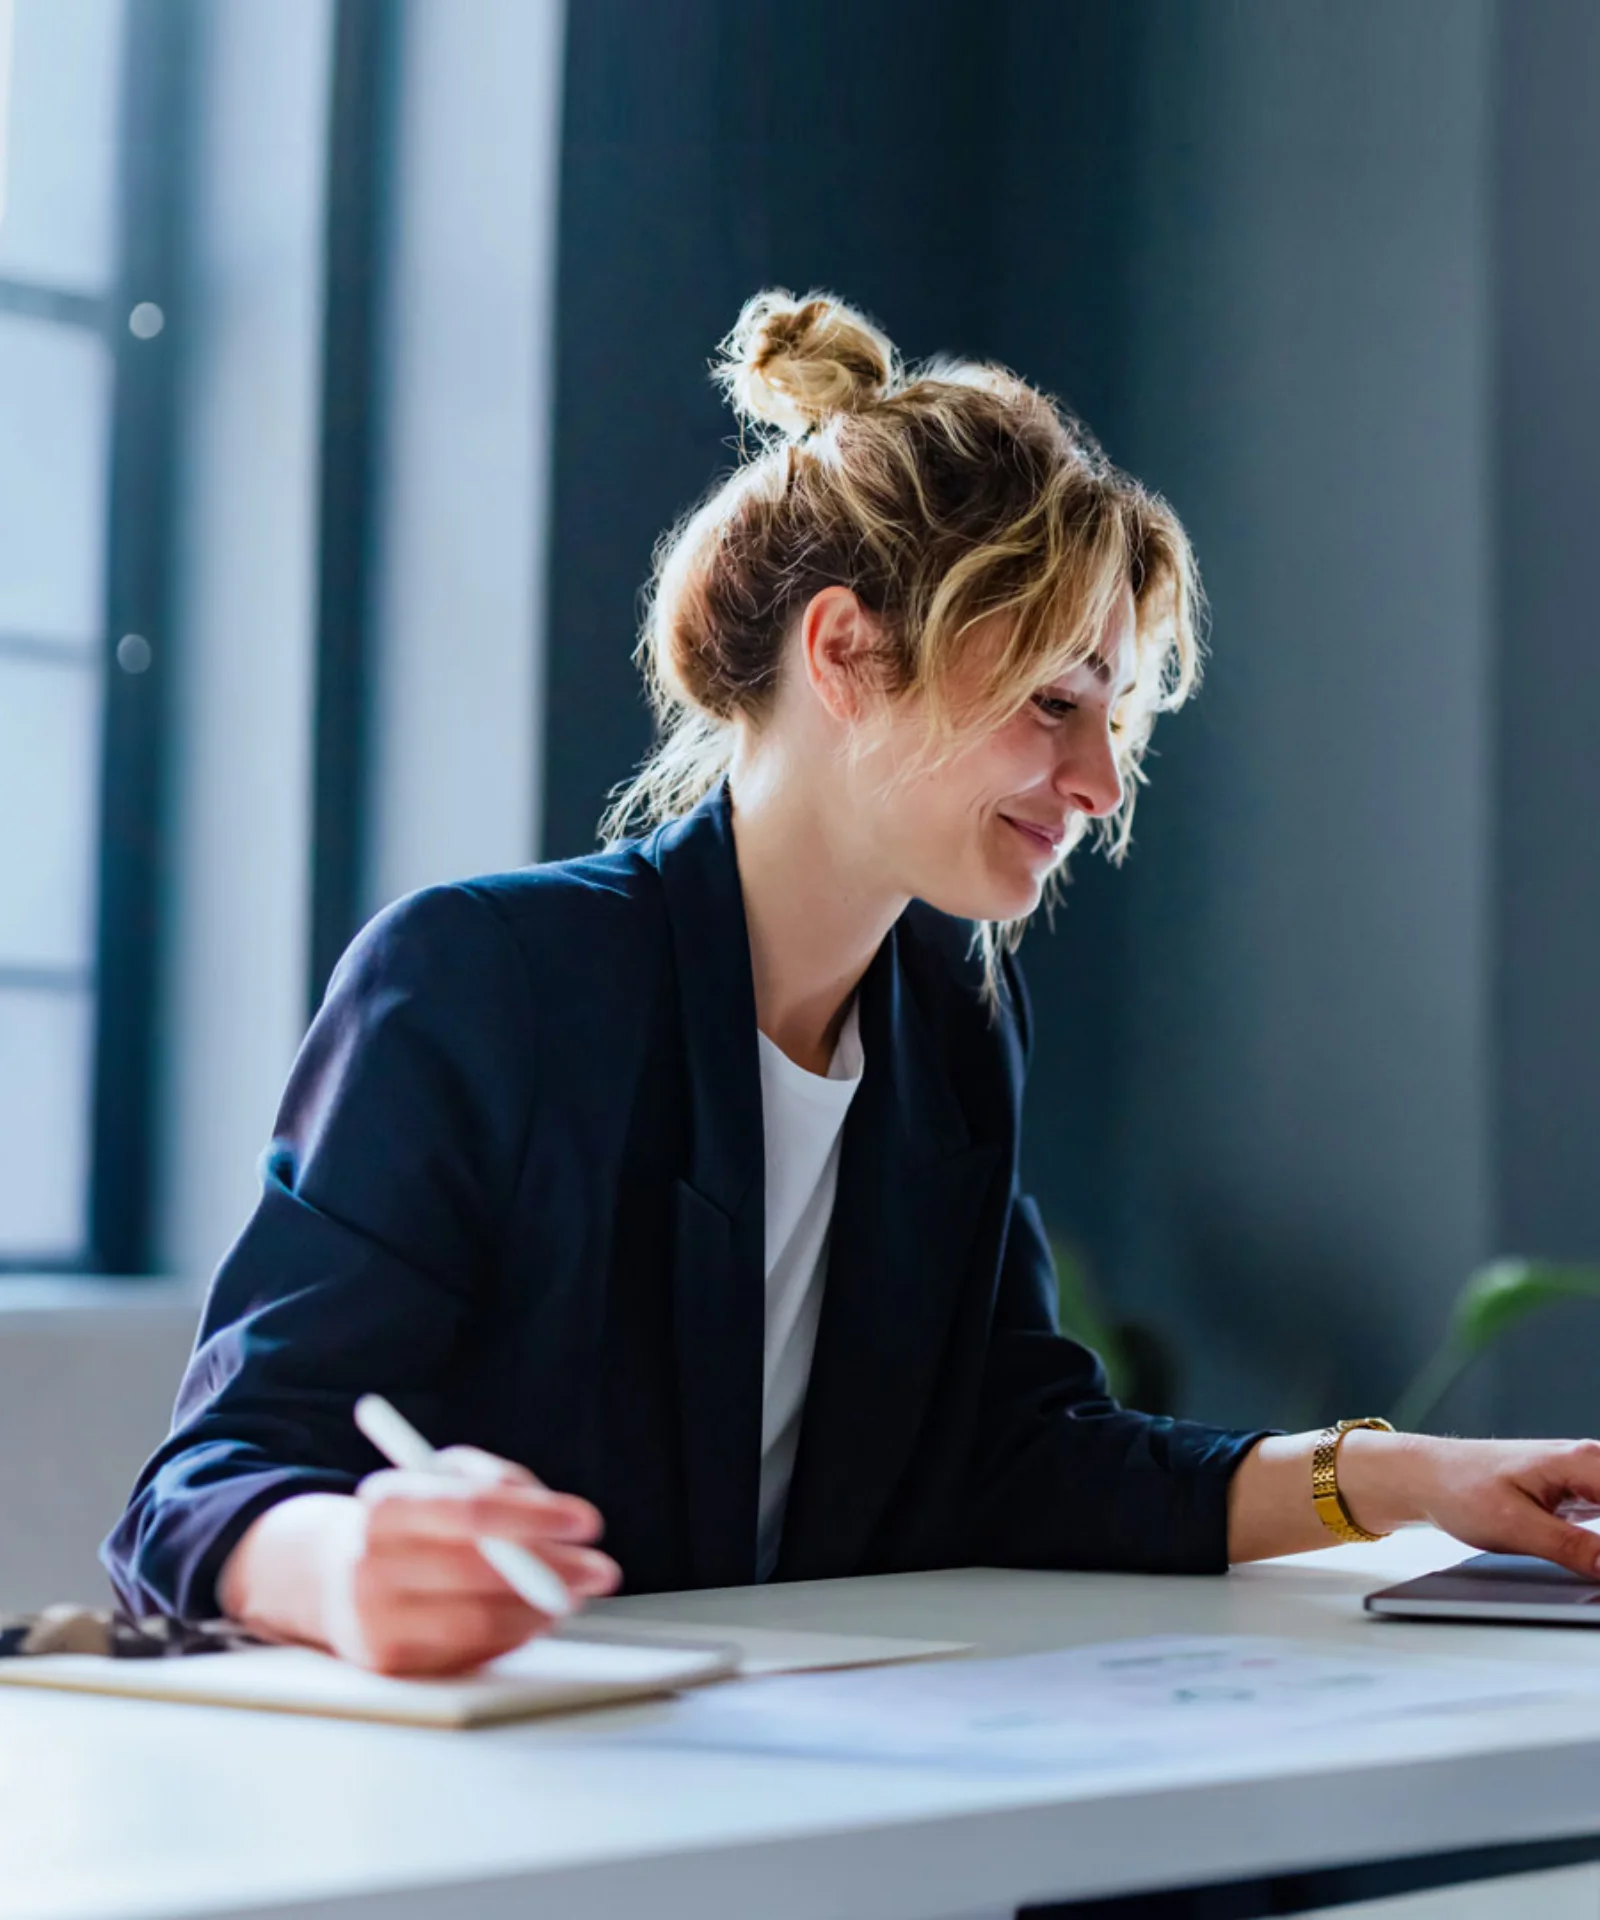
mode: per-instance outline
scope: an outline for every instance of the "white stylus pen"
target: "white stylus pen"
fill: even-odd
[[[354,1420],[362,1432],[392,1464],[401,1469],[452,1476],[456,1471],[390,1403],[378,1394],[361,1395],[354,1407]],[[485,1559],[533,1608],[553,1617],[564,1617],[573,1611],[572,1599],[559,1577],[546,1563],[516,1543],[480,1535],[474,1543]]]

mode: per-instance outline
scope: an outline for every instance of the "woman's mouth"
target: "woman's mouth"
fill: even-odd
[[[1022,820],[1013,816],[1001,814],[1001,818],[1014,828],[1035,847],[1051,854],[1055,852],[1064,836],[1064,830]]]

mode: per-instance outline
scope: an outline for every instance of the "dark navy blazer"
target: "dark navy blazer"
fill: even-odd
[[[437,1444],[473,1442],[597,1503],[629,1591],[747,1583],[755,1577],[763,1357],[764,1157],[756,1024],[746,927],[725,784],[685,818],[609,853],[423,889],[378,914],[343,956],[295,1063],[262,1167],[263,1196],[214,1278],[168,1438],[147,1465],[102,1555],[122,1599],[136,1613],[212,1616],[220,1564],[251,1519],[276,1500],[310,1489],[350,1490],[381,1462],[351,1421],[356,1396],[381,1390]],[[1017,1139],[1029,1015],[1015,965],[998,1015],[981,1003],[970,926],[913,903],[884,940],[859,989],[865,1075],[846,1122],[821,1317],[776,1577],[805,1578],[965,1564],[1223,1570],[1227,1480],[1254,1436],[1118,1408],[1093,1354],[1056,1333],[1051,1263],[1035,1206],[1017,1188]]]

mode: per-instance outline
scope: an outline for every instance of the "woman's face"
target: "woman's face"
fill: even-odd
[[[916,701],[904,701],[892,709],[883,737],[851,764],[847,780],[856,836],[870,835],[881,874],[898,890],[960,917],[1003,922],[1024,917],[1037,908],[1048,875],[1064,858],[1078,816],[1100,817],[1116,810],[1124,795],[1117,759],[1116,710],[1136,677],[1135,609],[1131,589],[1125,586],[1089,661],[1039,687],[1021,711],[994,730],[930,765],[919,763],[928,736]],[[964,672],[978,689],[997,632],[978,629]]]

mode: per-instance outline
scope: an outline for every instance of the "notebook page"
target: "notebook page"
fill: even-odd
[[[172,1659],[119,1660],[87,1655],[51,1655],[0,1662],[0,1684],[55,1688],[162,1700],[451,1727],[462,1727],[662,1694],[735,1672],[736,1656],[725,1644],[702,1646],[612,1643],[543,1637],[470,1674],[446,1679],[414,1679],[380,1675],[310,1648],[273,1647]]]

